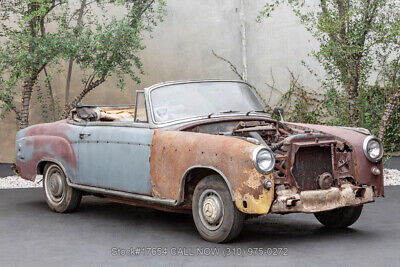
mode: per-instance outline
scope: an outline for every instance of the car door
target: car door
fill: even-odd
[[[118,122],[94,122],[82,127],[78,149],[78,160],[79,164],[78,171],[78,183],[85,185],[147,195],[151,195],[150,176],[150,165],[149,161],[151,146],[154,130],[150,129],[146,120],[136,115],[134,123]],[[141,115],[147,112],[140,109]],[[147,113],[144,117],[147,119]]]

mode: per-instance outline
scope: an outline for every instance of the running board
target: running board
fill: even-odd
[[[132,199],[137,200],[144,201],[149,203],[165,205],[170,206],[176,206],[179,204],[176,200],[168,199],[163,199],[151,197],[149,196],[132,193],[101,188],[83,185],[75,184],[71,182],[67,178],[67,182],[70,187],[80,190],[89,192],[94,193],[109,195],[116,196],[128,199]]]

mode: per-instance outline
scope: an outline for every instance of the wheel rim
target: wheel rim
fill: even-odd
[[[199,201],[199,206],[198,210],[200,219],[203,225],[209,230],[214,231],[218,229],[222,224],[224,216],[224,211],[222,198],[220,196],[215,190],[211,189],[206,189],[201,195]]]
[[[64,175],[62,171],[59,167],[55,166],[52,166],[47,170],[45,178],[45,184],[44,182],[46,195],[49,201],[56,205],[62,202],[65,197],[66,188],[64,182]]]

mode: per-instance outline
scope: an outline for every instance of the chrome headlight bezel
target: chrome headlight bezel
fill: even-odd
[[[376,137],[371,135],[365,138],[363,144],[363,149],[364,153],[368,160],[375,163],[380,161],[383,157],[384,152],[382,143],[379,138]],[[376,141],[379,145],[380,152],[378,157],[374,158],[368,153],[368,144],[372,141]]]
[[[258,172],[262,173],[263,174],[267,174],[271,173],[274,169],[275,163],[275,156],[273,152],[270,148],[263,146],[258,146],[253,152],[253,163]],[[260,153],[263,153],[261,152],[266,152],[270,154],[271,156],[271,165],[266,169],[265,170],[260,167],[259,160]]]

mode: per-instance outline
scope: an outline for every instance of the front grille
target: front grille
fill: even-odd
[[[300,147],[295,156],[295,160],[292,172],[295,180],[296,180],[299,190],[314,190],[319,188],[317,178],[320,175],[326,172],[333,174],[332,171],[331,146],[323,147],[318,146],[312,147]]]

